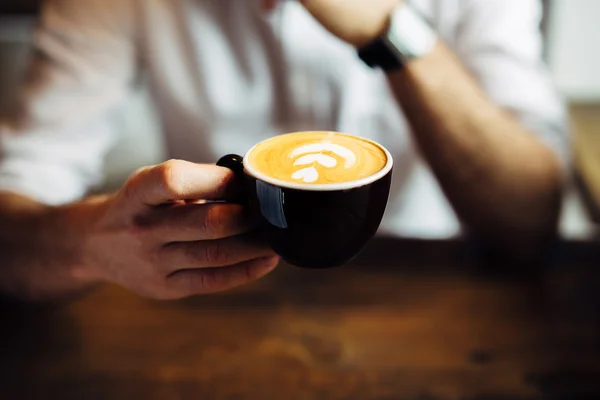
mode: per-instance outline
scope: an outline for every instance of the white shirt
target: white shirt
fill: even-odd
[[[372,138],[389,148],[395,163],[392,191],[380,233],[419,238],[447,238],[461,234],[461,226],[431,171],[418,153],[407,121],[393,98],[383,73],[363,65],[353,48],[327,33],[297,2],[285,1],[277,11],[267,15],[259,11],[256,0],[53,0],[46,6],[36,35],[37,56],[22,96],[21,108],[12,122],[0,125],[0,188],[15,191],[52,205],[73,202],[101,184],[104,158],[116,141],[117,134],[108,117],[142,78],[148,82],[159,116],[169,157],[211,164],[227,153],[242,154],[259,141],[281,133],[304,130],[336,130]],[[412,2],[473,74],[493,101],[511,111],[566,162],[570,150],[564,106],[555,92],[542,61],[542,41],[539,26],[542,10],[539,0],[416,0]]]

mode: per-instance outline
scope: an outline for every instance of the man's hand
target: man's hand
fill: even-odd
[[[62,207],[49,207],[17,194],[0,192],[0,290],[20,298],[36,301],[63,297],[102,282],[115,283],[146,297],[158,299],[175,299],[225,290],[248,283],[263,276],[275,268],[279,259],[254,230],[254,221],[241,206],[224,202],[235,188],[232,183],[233,173],[227,169],[211,165],[202,165],[181,161],[169,161],[160,165],[143,169],[134,174],[119,192],[112,195],[93,197]]]
[[[299,0],[310,13],[330,32],[342,40],[356,47],[363,46],[383,35],[388,26],[390,16],[393,10],[402,0]]]
[[[253,230],[253,222],[241,206],[219,202],[201,202],[197,200],[223,200],[231,189],[232,172],[227,169],[210,165],[200,165],[182,161],[170,161],[157,166],[143,169],[132,176],[121,190],[102,204],[96,220],[88,231],[83,248],[83,271],[97,279],[116,283],[145,296],[161,299],[173,299],[223,290],[248,283],[270,272],[278,264],[278,258]]]

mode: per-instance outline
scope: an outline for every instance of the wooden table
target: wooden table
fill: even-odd
[[[6,304],[1,307],[0,399],[423,399],[600,399],[600,324],[597,318],[600,301],[599,249],[588,245],[561,245],[541,272],[523,273],[497,263],[479,261],[460,243],[411,242],[384,240],[374,242],[351,266],[328,271],[307,271],[284,265],[260,283],[222,294],[166,303],[140,298],[116,287],[104,287],[72,303],[46,310]]]

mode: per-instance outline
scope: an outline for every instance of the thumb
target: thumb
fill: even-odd
[[[140,207],[155,206],[178,201],[201,200],[225,200],[234,189],[235,175],[230,169],[213,165],[199,164],[178,160],[171,160],[155,166],[144,168],[135,173],[124,186],[127,197],[134,207]]]

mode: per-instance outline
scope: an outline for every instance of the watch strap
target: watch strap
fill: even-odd
[[[389,47],[389,42],[381,38],[363,47],[358,50],[358,55],[370,68],[380,68],[387,71],[390,70],[396,70],[400,69],[405,65],[401,58],[396,56],[394,49]]]
[[[359,57],[368,65],[373,68],[380,68],[387,71],[401,69],[406,63],[429,53],[437,41],[437,34],[433,29],[414,9],[410,4],[403,2],[392,12],[389,28],[383,36],[358,50]]]

